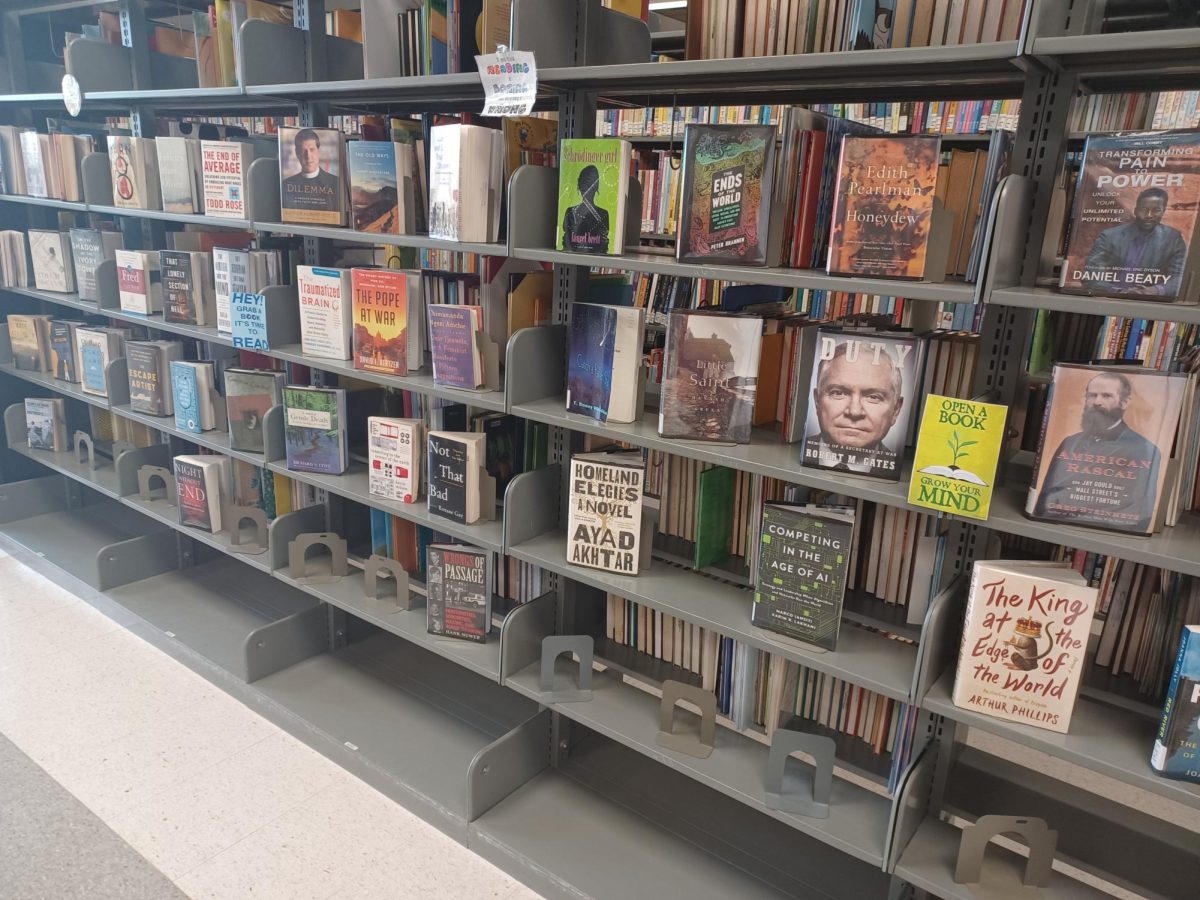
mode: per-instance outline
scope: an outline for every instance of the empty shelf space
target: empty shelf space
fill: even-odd
[[[80,384],[65,381],[54,378],[50,373],[20,369],[11,363],[2,363],[0,367],[0,371],[38,386],[46,391],[79,400],[98,407],[108,408],[108,398],[84,392]]]
[[[102,494],[114,499],[120,497],[118,477],[112,461],[101,457],[94,470],[87,463],[80,463],[74,450],[58,452],[34,449],[19,443],[8,448],[15,452],[92,488]]]
[[[179,517],[179,507],[168,503],[165,499],[142,500],[137,494],[121,498],[124,504],[157,521],[179,531],[184,535],[224,553],[237,556],[241,561],[252,568],[267,572],[271,572],[271,559],[269,551],[256,554],[242,553],[235,553],[230,535],[227,531],[210,532],[204,529],[181,524]]]
[[[217,452],[261,467],[264,463],[264,454],[230,449],[230,434],[226,431],[210,430],[197,434],[177,427],[174,416],[156,416],[131,410],[128,404],[112,407],[112,412],[120,416],[146,425],[152,428]]]

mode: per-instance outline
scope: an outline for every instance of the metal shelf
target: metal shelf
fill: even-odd
[[[215,451],[223,455],[261,467],[266,464],[263,454],[231,449],[230,444],[230,437],[227,431],[209,430],[199,434],[181,429],[176,426],[174,416],[155,416],[131,410],[128,404],[109,407],[113,413],[127,419],[141,423],[162,432]]]
[[[510,252],[506,244],[462,242],[433,238],[419,234],[407,235],[362,233],[349,228],[288,223],[254,221],[251,225],[254,229],[267,232],[355,242],[376,245],[380,244],[481,254],[487,256],[506,256]]]
[[[180,520],[180,510],[178,506],[170,504],[164,499],[143,500],[136,494],[120,497],[122,503],[200,543],[208,546],[228,556],[237,556],[250,567],[269,574],[272,570],[270,553],[266,552],[258,554],[234,554],[230,533],[226,531],[211,532],[204,529],[183,524]]]
[[[87,204],[87,211],[96,214],[139,218],[187,224],[191,224],[247,231],[254,229],[253,223],[247,219],[239,219],[208,216],[201,214],[187,214],[166,212],[162,210],[136,209],[105,205]]]
[[[433,106],[446,103],[483,102],[483,92],[481,80],[477,72],[452,74],[333,81],[248,85],[244,92],[250,97],[268,97],[310,102],[325,101],[357,105],[368,103],[390,104],[407,102]]]
[[[624,576],[569,564],[566,557],[566,533],[551,532],[507,549],[507,554],[579,582],[684,619],[754,647],[771,652],[903,702],[910,702],[917,657],[917,646],[848,624],[840,630],[837,651],[822,652],[750,624],[752,592],[722,583],[708,577],[656,561],[636,576]]]
[[[1189,324],[1200,323],[1200,305],[1162,302],[1150,300],[1135,300],[1065,294],[1049,288],[1036,288],[1014,287],[996,289],[990,293],[988,302],[1006,306],[1067,312],[1084,315],[1099,315],[1173,321]]]
[[[80,212],[85,212],[87,208],[86,202],[61,200],[53,198],[44,198],[25,195],[5,194],[0,194],[0,202],[16,203],[20,204],[55,208]]]
[[[1029,52],[1031,56],[1079,75],[1088,88],[1096,92],[1149,90],[1175,85],[1194,87],[1194,79],[1200,72],[1200,28],[1176,28],[1166,30],[1036,37],[1030,42]]]
[[[79,384],[60,380],[45,372],[38,372],[20,369],[11,363],[0,363],[0,371],[36,385],[42,389],[58,393],[63,395],[105,409],[109,408],[107,397],[102,397],[84,392]]]
[[[87,463],[80,463],[74,451],[57,452],[33,449],[21,443],[10,444],[9,449],[65,476],[81,483],[112,499],[120,499],[119,481],[113,463],[108,460],[101,459],[95,470],[91,469]]]

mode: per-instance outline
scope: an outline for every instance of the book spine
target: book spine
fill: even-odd
[[[1166,743],[1170,730],[1173,709],[1188,647],[1193,632],[1185,626],[1180,640],[1178,653],[1167,692],[1151,756],[1151,766],[1157,771],[1161,772],[1165,769],[1168,749]]]

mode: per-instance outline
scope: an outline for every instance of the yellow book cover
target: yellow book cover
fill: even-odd
[[[985,521],[988,516],[1000,451],[1002,446],[1008,409],[1002,405],[976,402],[928,394],[919,431],[908,495],[909,504]]]
[[[276,517],[292,512],[291,479],[279,472],[272,472],[275,495]]]

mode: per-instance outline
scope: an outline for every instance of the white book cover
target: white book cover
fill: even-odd
[[[184,137],[160,136],[154,140],[158,162],[160,190],[163,210],[174,213],[193,214],[201,210],[196,171],[194,164],[195,154],[189,145],[196,143]]]
[[[21,153],[25,177],[26,193],[29,196],[44,198],[48,196],[48,181],[41,146],[41,137],[36,131],[25,131],[20,134]]]
[[[36,289],[57,292],[68,293],[75,290],[74,269],[69,235],[54,231],[43,231],[30,229],[28,235]]]
[[[460,230],[459,186],[460,180],[462,125],[453,124],[432,127],[431,132],[429,175],[429,237],[450,240],[459,240]]]
[[[250,290],[250,252],[218,247],[213,247],[214,288],[218,333],[228,335],[232,333],[231,307],[231,297],[233,292]]]
[[[638,574],[641,541],[644,470],[641,450],[614,453],[592,453],[572,456],[567,541],[568,561],[572,564],[628,575]]]
[[[302,353],[316,357],[341,360],[350,359],[352,354],[352,327],[351,272],[346,269],[299,266],[297,270],[297,283],[301,329]]]
[[[243,142],[200,141],[203,188],[203,202],[205,215],[227,218],[246,218],[246,174],[253,157],[251,144]]]
[[[114,254],[117,268],[120,308],[124,311],[147,315],[161,311],[162,305],[162,294],[158,251],[146,251],[117,249]]]
[[[402,503],[414,503],[420,491],[421,441],[422,424],[420,420],[379,417],[368,417],[369,494]]]
[[[1042,563],[1023,561],[981,561],[974,564],[952,699],[957,706],[1002,719],[1066,734],[1080,684],[1098,592],[1066,563]]]
[[[113,202],[116,207],[155,210],[161,209],[162,203],[158,173],[156,147],[153,139],[111,135],[107,138],[112,179]]]

